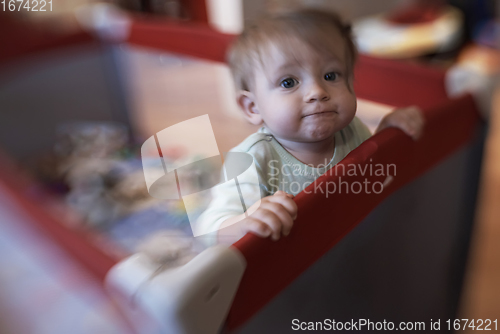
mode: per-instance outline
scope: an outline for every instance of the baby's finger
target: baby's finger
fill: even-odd
[[[398,116],[392,119],[393,126],[400,128],[404,132],[415,140],[420,136],[422,126],[420,122],[418,113],[414,110],[410,108],[402,109],[398,114]]]
[[[419,124],[415,125],[414,135],[411,137],[415,140],[416,140],[420,139],[423,133],[423,124],[417,123]]]
[[[281,221],[277,215],[272,211],[261,206],[258,210],[253,213],[251,217],[256,220],[258,220],[265,224],[271,231],[271,237],[274,241],[280,239],[282,226]]]
[[[274,213],[280,219],[281,225],[281,233],[286,236],[289,234],[293,226],[293,221],[292,217],[288,211],[279,203],[269,202],[265,202],[267,203],[263,203],[262,208],[270,211]]]
[[[408,114],[411,118],[412,120],[416,122],[420,125],[423,125],[425,122],[424,116],[422,110],[419,108],[414,106],[408,108]]]
[[[258,236],[265,238],[269,237],[271,235],[272,231],[266,224],[257,219],[255,219],[250,216],[246,218],[245,226],[244,229],[244,233],[249,232],[250,232]]]
[[[408,135],[414,140],[416,140],[419,138],[420,134],[419,126],[415,123],[413,121],[409,121],[409,122],[402,124],[401,126],[404,132]]]
[[[417,114],[416,118],[421,130],[423,130],[424,127],[426,122],[423,114],[418,108],[417,110]]]
[[[294,195],[290,194],[280,190],[279,190],[272,196],[285,196],[289,198],[294,198]]]
[[[416,113],[412,115],[411,116],[410,125],[412,128],[412,137],[414,140],[418,140],[421,136],[423,132],[425,120],[424,121],[423,117],[420,112],[416,111]]]
[[[268,197],[270,202],[278,203],[282,205],[288,212],[294,221],[296,219],[297,215],[297,206],[295,202],[292,198],[283,196],[272,196]]]

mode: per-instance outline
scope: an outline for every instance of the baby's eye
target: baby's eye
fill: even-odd
[[[324,79],[328,81],[333,81],[337,79],[338,75],[338,74],[334,72],[330,72],[326,74],[325,73]]]
[[[286,78],[280,82],[280,86],[284,88],[291,88],[295,86],[298,82],[296,79],[290,78]]]

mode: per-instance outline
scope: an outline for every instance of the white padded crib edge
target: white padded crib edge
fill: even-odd
[[[119,305],[138,331],[145,334],[156,333],[188,334],[193,333],[218,333],[222,327],[246,266],[245,260],[237,250],[231,247],[219,245],[210,248],[201,253],[183,266],[158,272],[158,267],[151,263],[145,255],[137,254],[122,261],[116,265],[108,272],[105,282],[107,289],[119,301]]]

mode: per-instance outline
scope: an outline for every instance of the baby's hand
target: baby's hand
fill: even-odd
[[[386,128],[391,127],[396,127],[400,129],[415,140],[419,139],[422,135],[425,121],[422,113],[420,109],[414,105],[410,107],[400,108],[395,110],[389,114],[384,117],[380,123],[375,133],[377,133]]]
[[[252,233],[265,238],[270,236],[274,240],[278,240],[282,234],[286,236],[289,234],[297,215],[297,206],[293,199],[294,196],[282,191],[277,191],[274,195],[263,198],[259,203],[253,205],[260,205],[252,214],[243,220],[242,229],[243,233],[252,232]],[[251,207],[248,211],[253,211]]]

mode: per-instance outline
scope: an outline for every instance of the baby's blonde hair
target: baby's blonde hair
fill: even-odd
[[[278,14],[270,14],[248,26],[232,45],[228,52],[227,58],[234,80],[236,89],[250,91],[255,67],[260,65],[264,67],[266,54],[271,43],[284,48],[287,44],[287,38],[294,37],[299,39],[318,52],[332,52],[332,43],[327,43],[332,32],[337,31],[345,42],[348,77],[348,81],[352,80],[353,69],[357,56],[357,51],[353,39],[350,25],[344,23],[338,14],[330,12],[321,12],[317,10],[302,10]]]

